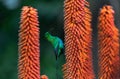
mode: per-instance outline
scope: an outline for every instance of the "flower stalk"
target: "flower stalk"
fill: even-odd
[[[88,8],[89,7],[89,3],[87,1],[83,0],[65,0],[64,5],[64,24],[65,40],[65,49],[66,63],[63,65],[64,79],[94,79],[94,75],[92,61],[92,54],[91,49],[92,43],[91,45],[92,37],[91,20],[91,14]]]
[[[39,28],[38,15],[37,10],[32,7],[26,6],[25,5],[22,9],[21,16],[20,26],[19,35],[19,50],[18,48],[19,53],[18,68],[18,79],[40,79],[40,67],[39,58],[40,54],[38,53],[40,53],[39,49],[40,51],[39,46],[40,46],[39,41]]]
[[[118,74],[119,68],[119,62],[118,64],[119,60],[119,34],[118,30],[115,25],[114,22],[114,11],[111,6],[107,5],[106,5],[100,10],[100,14],[98,20],[99,18],[98,31],[98,46],[99,50],[98,48],[99,52],[99,79],[118,79],[119,73]]]

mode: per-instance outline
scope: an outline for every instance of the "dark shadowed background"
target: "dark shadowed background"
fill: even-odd
[[[31,6],[37,9],[38,9],[39,14],[40,28],[40,44],[41,42],[40,50],[41,58],[40,56],[41,64],[41,74],[46,74],[49,78],[50,79],[56,79],[55,76],[55,71],[56,73],[55,66],[55,57],[53,52],[53,48],[49,42],[44,38],[44,33],[48,31],[53,35],[60,37],[63,41],[64,40],[64,36],[63,27],[64,23],[63,18],[63,6],[64,0],[0,0],[0,79],[17,79],[17,71],[18,53],[18,34],[20,18],[21,8],[26,5]],[[116,26],[120,29],[120,0],[88,0],[90,3],[90,8],[92,13],[93,21],[92,19],[93,37],[93,56],[94,70],[97,75],[97,72],[98,72],[97,61],[98,57],[97,56],[97,20],[99,9],[105,4],[110,4],[112,5],[114,10],[115,10],[115,22]],[[65,62],[65,59],[63,53],[58,60],[59,64],[59,70],[58,68],[59,75],[59,79],[62,79],[62,73],[61,68],[62,70],[62,66]],[[97,79],[97,76],[96,74],[96,79]]]

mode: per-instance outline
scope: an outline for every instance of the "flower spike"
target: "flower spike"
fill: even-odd
[[[63,65],[64,79],[94,79],[94,74],[92,62],[92,53],[91,49],[92,43],[91,45],[92,37],[91,21],[91,14],[88,8],[89,7],[89,3],[87,1],[83,0],[65,0],[64,5],[64,24],[65,40],[65,49],[66,63]]]
[[[98,20],[99,18],[98,31],[98,46],[99,50],[98,48],[99,52],[98,50],[99,54],[99,79],[118,79],[117,77],[119,76],[119,72],[118,74],[119,68],[119,34],[118,30],[115,25],[114,22],[114,11],[111,6],[107,5],[106,5],[100,10],[100,14]]]
[[[40,75],[39,56],[40,56],[39,53],[40,53],[39,48],[40,44],[39,46],[39,28],[38,15],[37,10],[33,8],[28,6],[24,6],[22,9],[21,18],[20,24],[19,37],[19,50],[18,48],[19,54],[18,69],[18,79],[40,79]]]

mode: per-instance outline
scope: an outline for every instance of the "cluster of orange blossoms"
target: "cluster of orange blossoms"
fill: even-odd
[[[65,48],[66,62],[63,67],[64,77],[64,79],[94,79],[94,75],[92,63],[91,46],[92,46],[91,42],[92,38],[91,36],[92,36],[91,21],[91,14],[88,8],[89,6],[89,4],[84,0],[65,0],[64,7],[64,18],[65,22],[64,24],[65,40]]]
[[[119,62],[118,64],[119,60],[119,34],[118,30],[115,26],[114,21],[114,12],[111,6],[105,6],[101,9],[99,18],[98,31],[98,45],[99,49],[98,49],[99,54],[98,58],[99,56],[99,79],[117,79],[117,78],[119,75],[120,74],[116,71],[119,71]]]
[[[25,6],[22,8],[21,19],[20,25],[19,36],[19,57],[18,72],[18,78],[21,79],[40,79],[40,73],[39,58],[39,52],[40,54],[39,49],[39,30],[38,25],[39,27],[38,15],[37,10],[31,7]]]
[[[92,43],[92,37],[91,18],[91,13],[89,9],[89,3],[85,0],[65,0],[64,5],[64,22],[65,42],[65,50],[66,62],[63,66],[63,78],[66,79],[95,79],[92,60],[92,49],[91,51]],[[19,36],[19,47],[18,51],[19,51],[18,71],[18,78],[21,79],[47,79],[49,78],[45,75],[40,76],[40,64],[39,59],[40,55],[40,51],[39,46],[40,48],[39,39],[39,27],[38,15],[37,10],[33,8],[28,6],[24,6],[22,9],[20,25]],[[119,79],[119,74],[120,70],[119,69],[120,65],[119,54],[119,33],[114,23],[114,11],[111,6],[107,5],[100,10],[100,13],[98,19],[98,55],[99,69],[98,78],[101,79]]]

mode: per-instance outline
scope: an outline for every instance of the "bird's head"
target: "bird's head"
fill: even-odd
[[[48,38],[50,35],[50,33],[48,32],[45,33],[45,38]]]

